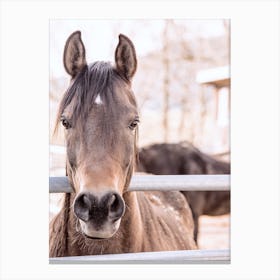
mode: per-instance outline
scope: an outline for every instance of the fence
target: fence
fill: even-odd
[[[230,263],[230,251],[226,249],[224,250],[190,250],[154,252],[134,253],[107,255],[82,256],[68,257],[50,258],[49,262],[53,264],[90,263]],[[173,191],[177,190],[186,191],[230,191],[230,175],[133,175],[128,191],[151,191],[155,190],[166,191]],[[49,193],[69,193],[73,192],[73,188],[69,185],[67,177],[49,177]]]
[[[128,191],[152,191],[156,190],[163,191],[173,191],[177,190],[186,191],[225,191],[230,190],[230,175],[133,175]],[[49,193],[69,193],[73,192],[73,188],[69,185],[67,177],[50,177],[49,182]]]
[[[159,263],[197,263],[211,263],[220,264],[229,263],[229,250],[183,250],[179,251],[170,251],[154,252],[136,253],[114,254],[84,256],[64,257],[50,258],[50,264],[103,264],[101,263],[112,264],[110,263],[117,264],[138,263],[142,264]]]

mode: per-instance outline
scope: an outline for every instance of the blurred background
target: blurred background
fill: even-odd
[[[140,114],[139,139],[139,148],[156,143],[177,143],[181,141],[187,141],[202,151],[216,158],[230,162],[230,130],[230,21],[226,19],[199,19],[177,20],[167,19],[165,20],[50,20],[50,144],[50,176],[65,176],[65,153],[63,132],[62,128],[54,138],[52,134],[59,102],[68,86],[69,78],[63,67],[63,56],[64,44],[71,33],[79,29],[82,33],[82,39],[86,48],[86,55],[88,64],[97,60],[114,61],[114,52],[118,42],[118,35],[122,33],[128,36],[133,42],[135,46],[138,60],[138,68],[132,84],[138,103]],[[199,238],[200,247],[210,249],[229,248],[229,215],[214,217],[202,216],[200,220],[202,227]],[[50,219],[59,209],[59,195],[51,194],[50,199]]]

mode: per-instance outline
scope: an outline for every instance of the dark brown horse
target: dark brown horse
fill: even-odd
[[[186,141],[181,143],[171,144],[165,143],[150,145],[139,150],[139,160],[138,171],[150,173],[158,175],[206,174],[230,174],[230,164],[226,162],[220,161],[202,152]],[[230,211],[230,191],[184,191],[183,193],[187,200],[192,210],[195,228],[194,231],[194,237],[197,242],[197,239],[199,230],[198,225],[199,216],[204,215],[212,215],[212,216],[228,214]]]
[[[131,80],[136,71],[137,61],[134,47],[130,39],[123,35],[119,35],[119,42],[115,52],[115,66],[105,62],[86,63],[85,50],[81,37],[81,33],[77,31],[68,38],[64,51],[64,65],[67,72],[71,77],[70,85],[63,98],[59,108],[58,117],[65,129],[67,152],[66,170],[70,182],[76,193],[65,195],[63,208],[53,220],[50,225],[50,257],[131,252],[196,249],[193,237],[193,221],[191,211],[183,195],[179,192],[131,192],[127,191],[133,172],[136,152],[137,128],[139,119],[136,101],[131,88]]]

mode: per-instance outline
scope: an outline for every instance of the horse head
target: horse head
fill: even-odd
[[[115,65],[105,62],[87,63],[85,48],[81,38],[81,32],[77,31],[70,35],[65,45],[64,52],[64,66],[66,71],[71,77],[70,84],[63,98],[59,108],[58,119],[64,127],[65,133],[67,156],[67,174],[76,194],[73,207],[81,232],[89,238],[110,238],[116,233],[120,225],[121,219],[125,211],[125,204],[123,196],[127,189],[133,172],[136,149],[137,129],[139,118],[136,101],[131,86],[131,81],[136,71],[137,61],[134,47],[130,39],[123,35],[119,35],[119,41],[115,51]]]

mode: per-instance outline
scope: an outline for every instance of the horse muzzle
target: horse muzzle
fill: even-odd
[[[81,227],[81,229],[85,236],[92,238],[110,238],[115,234],[119,227],[121,218],[124,214],[125,210],[125,204],[123,199],[118,193],[114,192],[108,192],[102,196],[98,196],[90,192],[82,192],[76,197],[74,204],[74,212],[79,220]]]

